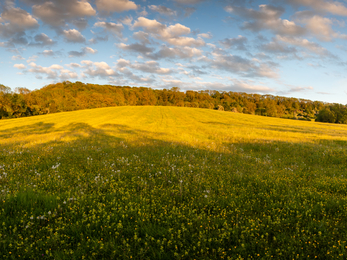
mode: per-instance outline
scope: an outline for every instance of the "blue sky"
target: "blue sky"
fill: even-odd
[[[183,90],[213,90],[268,94],[347,104],[347,80],[346,76],[347,60],[347,31],[346,27],[347,1],[313,0],[254,1],[250,0],[168,0],[164,1],[146,0],[138,1],[120,0],[2,0],[0,4],[0,83],[12,88],[23,87],[33,90],[51,83],[65,81],[81,81],[87,83],[150,87],[159,89],[177,87]]]

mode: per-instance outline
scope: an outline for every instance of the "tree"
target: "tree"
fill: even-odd
[[[315,121],[320,122],[322,122],[335,123],[337,118],[335,113],[330,110],[330,108],[325,108],[320,111],[319,112]]]

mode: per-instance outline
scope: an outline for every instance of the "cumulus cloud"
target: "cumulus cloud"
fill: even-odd
[[[202,2],[206,0],[174,0],[178,3],[181,4],[187,4],[185,5],[192,4],[197,4]]]
[[[24,0],[29,3],[34,4],[32,8],[34,15],[38,17],[44,22],[56,28],[64,26],[66,21],[71,21],[77,18],[96,16],[96,12],[87,0],[54,0],[46,1],[28,0]]]
[[[85,38],[78,30],[74,29],[69,29],[71,30],[65,30],[64,29],[63,34],[65,38],[65,41],[73,43],[83,43],[87,40]]]
[[[317,43],[308,40],[300,37],[286,37],[278,35],[273,38],[271,42],[266,43],[259,46],[261,50],[271,54],[281,55],[276,58],[285,59],[296,59],[301,60],[309,58],[314,58],[327,59],[338,60],[338,57],[337,57],[329,51]]]
[[[80,64],[76,63],[72,63],[64,65],[72,68],[81,68],[82,66]]]
[[[259,47],[264,51],[273,54],[290,54],[295,56],[298,58],[300,58],[296,56],[298,51],[295,47],[289,46],[286,44],[275,39],[275,40],[265,44],[263,44]]]
[[[49,57],[60,56],[61,54],[61,52],[60,51],[56,51],[56,52],[52,50],[45,50],[40,53],[38,54],[45,56],[45,57]]]
[[[198,34],[198,37],[209,39],[213,38],[212,37],[212,34],[210,33],[200,33],[202,34]]]
[[[98,22],[94,24],[95,27],[99,27],[104,28],[104,30],[109,32],[120,37],[122,37],[122,31],[124,28],[125,27],[121,24],[118,24],[110,22]]]
[[[32,63],[30,62],[37,61],[35,60],[39,57],[36,55],[34,55],[30,57],[26,60],[27,62],[28,63]]]
[[[245,37],[240,35],[236,38],[227,38],[221,41],[220,40],[220,44],[224,46],[226,48],[233,48],[237,50],[241,50],[243,51],[247,50],[246,45],[246,44],[248,41],[249,40]]]
[[[149,37],[149,33],[144,32],[142,31],[138,31],[140,32],[136,32],[133,34],[133,38],[138,40],[142,42],[144,44],[149,44],[150,42]]]
[[[256,32],[263,30],[269,30],[277,34],[281,35],[300,36],[306,33],[306,29],[294,23],[295,22],[280,18],[283,13],[284,13],[285,9],[281,7],[277,7],[270,5],[260,5],[258,10],[251,9],[243,7],[229,6],[224,9],[228,12],[248,19],[249,21],[244,22],[242,28]]]
[[[286,95],[297,92],[302,92],[311,91],[315,89],[311,86],[304,87],[302,86],[296,86],[285,84],[285,85],[289,88],[283,91],[280,91],[275,94],[280,95]]]
[[[130,61],[123,59],[119,59],[117,62],[117,67],[123,69],[126,67],[129,67],[143,72],[155,74],[169,74],[173,71],[167,68],[162,68],[160,67],[158,62],[154,61],[148,61],[144,63],[137,62],[131,63]]]
[[[347,35],[338,33],[333,30],[332,27],[333,22],[331,19],[317,15],[315,15],[311,17],[307,17],[300,19],[299,20],[299,21],[306,24],[306,27],[310,32],[313,35],[318,39],[322,41],[331,41],[335,38],[338,38],[347,39]]]
[[[46,75],[47,79],[69,79],[78,78],[78,77],[77,73],[66,69],[65,70],[63,66],[56,64],[54,64],[49,67],[45,67],[35,64],[37,63],[32,62],[29,64],[30,68],[28,71],[38,75]]]
[[[201,82],[200,84],[204,86],[205,88],[209,90],[230,91],[238,92],[257,93],[270,93],[274,91],[274,89],[263,85],[257,84],[253,81],[249,80],[241,80],[233,78],[227,78],[229,79],[227,80],[232,82],[232,84],[228,84],[217,82]]]
[[[318,44],[310,41],[306,39],[300,38],[286,37],[278,36],[277,35],[276,40],[281,41],[288,44],[296,46],[301,47],[313,53],[317,54],[321,56],[326,56],[333,57],[333,56],[329,51]]]
[[[125,0],[96,0],[96,3],[95,1],[98,10],[107,13],[120,12],[132,10],[136,10],[138,7],[133,1]]]
[[[198,57],[202,56],[202,52],[200,49],[189,47],[188,46],[171,48],[165,45],[163,45],[158,52],[153,55],[153,57],[157,59],[162,58],[178,58],[185,59],[189,58]]]
[[[113,76],[117,76],[118,74],[115,70],[110,67],[106,62],[94,62],[87,60],[82,60],[81,63],[85,69],[83,72],[85,74],[90,76],[91,77],[99,77],[101,78]]]
[[[19,29],[21,31],[27,29],[35,28],[39,26],[39,25],[36,19],[30,14],[24,10],[19,8],[13,8],[5,10],[1,15],[2,19],[2,20],[10,22],[9,23],[9,25]]]
[[[202,56],[202,50],[198,49],[194,47],[184,46],[185,47],[179,46],[173,48],[163,45],[160,47],[159,51],[155,52],[155,49],[147,46],[145,43],[138,43],[128,44],[121,43],[116,45],[123,50],[138,53],[148,58],[156,60],[159,59],[168,58],[172,59],[176,58],[187,59],[195,57],[199,57]]]
[[[150,9],[153,11],[157,12],[164,15],[174,16],[177,15],[177,12],[169,8],[164,6],[150,5],[149,8]]]
[[[315,0],[314,0],[285,0],[287,3],[298,6],[305,6],[313,8],[316,11],[323,13],[327,13],[327,12],[335,15],[346,16],[347,16],[347,10],[346,6],[342,3],[338,1]]]
[[[57,43],[50,38],[44,33],[41,33],[34,36],[34,42],[32,42],[28,45],[33,46],[41,47],[48,46],[56,44]]]
[[[134,27],[142,27],[146,29],[146,31],[151,32],[149,33],[154,33],[158,34],[166,29],[166,26],[155,20],[151,20],[144,17],[139,17],[137,21],[136,20],[133,26]]]
[[[135,43],[127,45],[128,44],[121,43],[117,45],[120,48],[127,51],[136,52],[140,53],[146,56],[150,56],[154,50],[154,48],[152,48],[148,47],[144,44]]]
[[[15,55],[14,57],[13,55],[11,59],[14,60],[24,60],[24,58],[20,55]]]
[[[26,66],[23,64],[16,64],[12,67],[14,67],[18,69],[22,69],[20,70],[26,69]]]
[[[190,28],[178,23],[174,25],[167,26],[155,20],[151,20],[144,17],[139,17],[137,21],[133,25],[134,28],[138,27],[142,27],[147,32],[152,34],[156,38],[164,41],[173,45],[180,46],[202,46],[206,43],[200,38],[196,39],[189,37],[183,36],[191,33]]]
[[[237,74],[241,76],[250,77],[258,77],[275,78],[279,77],[277,70],[273,64],[269,63],[263,63],[258,60],[254,59],[252,60],[244,58],[240,56],[227,54],[222,54],[217,52],[213,52],[213,57],[212,59],[205,57],[200,58],[201,61],[204,61],[211,65],[215,69],[222,70],[230,72]]]
[[[38,21],[30,14],[24,10],[19,8],[13,8],[5,9],[1,15],[0,26],[0,37],[7,38],[14,36],[11,43],[27,44],[27,40],[23,37],[25,31],[29,29],[34,29],[39,27]],[[21,41],[18,41],[19,38]],[[25,42],[22,40],[25,39]]]
[[[84,18],[78,18],[80,19],[73,20],[72,23],[81,31],[87,28],[88,24],[88,20]]]
[[[127,16],[125,17],[119,21],[123,24],[127,24],[125,25],[131,26],[132,24],[133,19],[132,16]]]
[[[160,67],[158,62],[154,61],[148,61],[144,63],[135,62],[131,67],[137,70],[139,70],[147,73],[162,74],[170,74],[172,71],[170,69],[166,68],[162,68]]]
[[[163,83],[162,87],[165,88],[178,87],[183,90],[199,90],[203,89],[207,90],[230,91],[236,92],[259,93],[270,93],[275,91],[275,89],[262,85],[250,80],[241,80],[229,77],[224,79],[224,82],[231,82],[228,84],[217,82],[208,82],[200,81],[188,82],[176,79],[166,78],[162,78]]]
[[[97,50],[95,50],[89,47],[84,47],[80,52],[78,51],[72,51],[68,52],[70,58],[71,57],[82,57],[89,53],[90,54],[96,54],[97,52]]]

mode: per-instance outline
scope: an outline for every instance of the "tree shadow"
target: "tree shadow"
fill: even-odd
[[[52,132],[55,124],[53,123],[49,123],[39,122],[34,124],[25,126],[16,127],[4,130],[0,130],[0,139],[3,139],[12,138],[17,135],[38,135]]]
[[[267,224],[269,214],[274,218],[280,214],[279,224],[288,228],[283,233],[294,234],[297,222],[305,229],[314,222],[311,216],[304,215],[310,205],[317,205],[322,200],[326,201],[333,196],[335,200],[343,201],[347,193],[347,189],[340,189],[339,183],[347,184],[345,177],[335,176],[347,167],[344,150],[336,150],[314,143],[297,143],[277,141],[222,142],[217,145],[226,147],[225,151],[217,147],[195,147],[182,141],[162,140],[165,133],[137,130],[121,124],[105,124],[99,127],[94,127],[86,123],[72,123],[66,126],[58,128],[50,126],[49,130],[57,135],[56,140],[34,144],[15,157],[12,161],[24,161],[26,166],[18,169],[17,173],[23,174],[23,178],[36,178],[37,173],[47,172],[44,182],[62,182],[58,175],[68,181],[70,186],[58,185],[50,189],[40,191],[46,197],[41,203],[43,208],[46,200],[58,204],[49,195],[70,194],[81,189],[85,192],[84,202],[79,204],[85,215],[99,204],[108,207],[110,202],[115,200],[125,206],[147,204],[154,208],[149,213],[155,216],[164,204],[176,209],[183,205],[199,216],[206,216],[206,223],[210,222],[207,216],[216,216],[222,223],[231,219],[241,226],[233,228],[241,232],[241,227],[249,224],[248,219],[256,219]],[[162,223],[158,223],[151,219],[151,235],[156,238],[161,231],[166,236],[168,228]],[[47,133],[45,124],[34,124],[22,129],[23,134],[31,128],[34,137]],[[122,224],[131,226],[138,216],[137,211],[130,211]],[[322,209],[328,210],[330,205],[326,204],[311,211],[316,219],[323,220]],[[302,218],[287,218],[285,212],[292,209],[301,214]],[[345,209],[341,203],[331,211],[330,216],[340,217],[338,211]],[[227,211],[230,206],[238,209],[238,213],[230,211],[228,217],[218,215],[223,210]],[[90,235],[82,224],[77,233],[85,237]],[[30,197],[36,196],[36,190],[29,198],[23,197],[21,207],[28,201],[38,202]],[[294,208],[301,202],[289,203],[295,201],[307,201],[307,208]],[[108,186],[97,180],[107,179],[117,180]],[[64,171],[57,172],[52,166],[56,167],[58,163],[64,164]],[[12,207],[13,203],[10,199],[11,204],[7,203],[8,212],[13,212]],[[193,222],[201,223],[202,219],[189,219]],[[8,161],[6,155],[0,156],[0,160]],[[270,231],[276,236],[282,234],[273,230]],[[187,214],[182,207],[179,215]],[[40,156],[40,160],[33,159],[33,155]],[[336,139],[342,146],[347,143]],[[78,220],[83,216],[73,215]],[[147,233],[144,229],[140,228],[140,232]],[[134,236],[131,232],[125,236]],[[18,127],[12,130],[19,132]],[[36,210],[40,216],[42,211]],[[283,246],[288,241],[284,239]],[[117,170],[122,171],[118,176]],[[267,232],[264,227],[261,231]],[[288,240],[293,237],[288,235]]]

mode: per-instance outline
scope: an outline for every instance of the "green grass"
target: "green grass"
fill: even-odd
[[[347,237],[346,217],[347,213],[347,126],[255,116],[200,109],[169,107],[119,107],[87,110],[0,121],[0,259],[253,259],[346,259]]]

